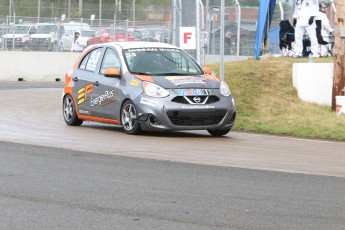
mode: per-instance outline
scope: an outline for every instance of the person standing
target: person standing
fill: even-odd
[[[329,40],[330,35],[333,31],[333,30],[330,25],[329,20],[326,14],[326,6],[324,3],[320,3],[319,6],[319,11],[316,17],[316,20],[320,20],[321,22],[321,35],[324,41],[329,43],[330,39]],[[320,47],[320,54],[325,54],[327,57],[328,55],[328,51],[326,47],[322,45]]]
[[[80,34],[80,32],[79,31],[75,31],[74,37],[71,49],[72,52],[82,52],[84,48],[84,44],[83,46],[82,41]]]
[[[316,27],[315,18],[317,14],[319,6],[318,0],[296,0],[295,8],[293,16],[293,25],[295,28],[295,53],[293,57],[297,58],[302,57],[303,45],[303,41],[304,33],[307,32],[311,43],[311,51],[314,58],[319,58],[320,56],[318,49],[318,43],[316,33]]]
[[[227,31],[225,35],[224,42],[225,47],[224,48],[224,53],[225,55],[229,55],[232,54],[232,50],[231,45],[232,47],[232,42],[231,37],[232,39],[232,33],[231,31]]]

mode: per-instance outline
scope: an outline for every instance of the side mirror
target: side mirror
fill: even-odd
[[[119,77],[121,76],[120,72],[118,68],[107,68],[106,70],[105,68],[104,75],[107,77],[112,77],[110,78]]]
[[[208,67],[203,67],[204,72],[209,75],[213,74],[212,73],[212,70]]]

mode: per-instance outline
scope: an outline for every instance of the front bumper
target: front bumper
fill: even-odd
[[[138,114],[139,112],[138,120],[140,123],[143,130],[151,131],[166,130],[202,130],[213,129],[211,130],[231,129],[234,124],[236,117],[236,110],[232,96],[226,97],[218,95],[219,101],[213,102],[209,104],[186,104],[173,101],[173,97],[170,96],[166,98],[150,98],[146,96],[141,96],[135,102],[138,106]]]
[[[46,41],[34,40],[29,42],[29,46],[31,50],[41,51],[45,51],[49,50],[53,47],[53,43],[49,42],[51,41]]]

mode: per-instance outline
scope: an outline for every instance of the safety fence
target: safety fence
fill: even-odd
[[[195,0],[143,1],[139,4],[134,0],[129,3],[121,5],[119,0],[110,2],[105,0],[96,2],[89,0],[59,0],[55,1],[41,0],[0,0],[0,50],[51,51],[70,51],[70,44],[73,40],[75,30],[82,30],[82,36],[85,36],[85,46],[89,45],[87,39],[93,42],[117,41],[121,40],[163,42],[179,46],[179,27],[193,27],[200,25],[200,34],[198,42],[204,54],[219,55],[220,50],[221,18],[219,7],[219,1],[215,0],[212,5],[207,5],[208,1]],[[225,31],[230,31],[232,35],[230,47],[226,49],[226,54],[235,55],[239,46],[239,54],[245,56],[253,55],[256,32],[256,27],[259,1],[256,6],[249,6],[236,4],[236,0],[227,0],[225,8]],[[275,28],[274,32],[277,36],[277,27],[282,18],[292,19],[293,5],[288,2],[282,3],[283,13],[277,4],[271,27]],[[72,32],[68,30],[61,32],[58,28],[71,22],[80,25],[87,25],[87,27],[74,28]],[[272,36],[271,49],[280,45],[276,37]],[[239,30],[241,36],[236,36]],[[197,7],[200,2],[202,7]],[[196,9],[200,10],[198,15]],[[44,28],[43,23],[47,24]],[[23,32],[19,34],[22,28]],[[192,56],[196,54],[191,52]]]

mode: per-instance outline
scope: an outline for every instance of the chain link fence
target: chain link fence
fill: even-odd
[[[206,0],[202,1],[188,0],[172,0],[168,6],[160,5],[151,5],[147,3],[135,4],[135,0],[131,4],[123,5],[116,4],[117,0],[112,3],[104,3],[100,0],[96,3],[90,0],[62,0],[58,1],[38,0],[0,0],[0,50],[49,51],[70,51],[69,45],[73,42],[74,35],[71,31],[80,30],[85,33],[85,46],[89,45],[88,40],[93,42],[118,41],[126,40],[133,41],[139,40],[170,43],[179,46],[179,27],[194,27],[200,23],[198,38],[202,54],[210,54],[219,55],[220,40],[220,13],[219,8],[220,0]],[[238,46],[240,55],[249,56],[253,55],[256,32],[256,26],[258,14],[259,2],[254,6],[237,5],[234,0],[225,0],[225,31],[232,31],[231,44],[227,54],[236,55]],[[281,13],[277,5],[273,19],[272,26],[278,26],[281,19]],[[292,6],[288,3],[284,3],[284,17],[291,20],[292,14]],[[76,25],[72,30],[66,30],[71,21]],[[240,31],[239,41],[237,41],[237,31]],[[189,51],[194,57],[196,51]],[[200,10],[198,15],[196,9]],[[108,39],[103,38],[108,35]],[[241,45],[236,46],[237,42]],[[278,44],[271,43],[275,46]]]

